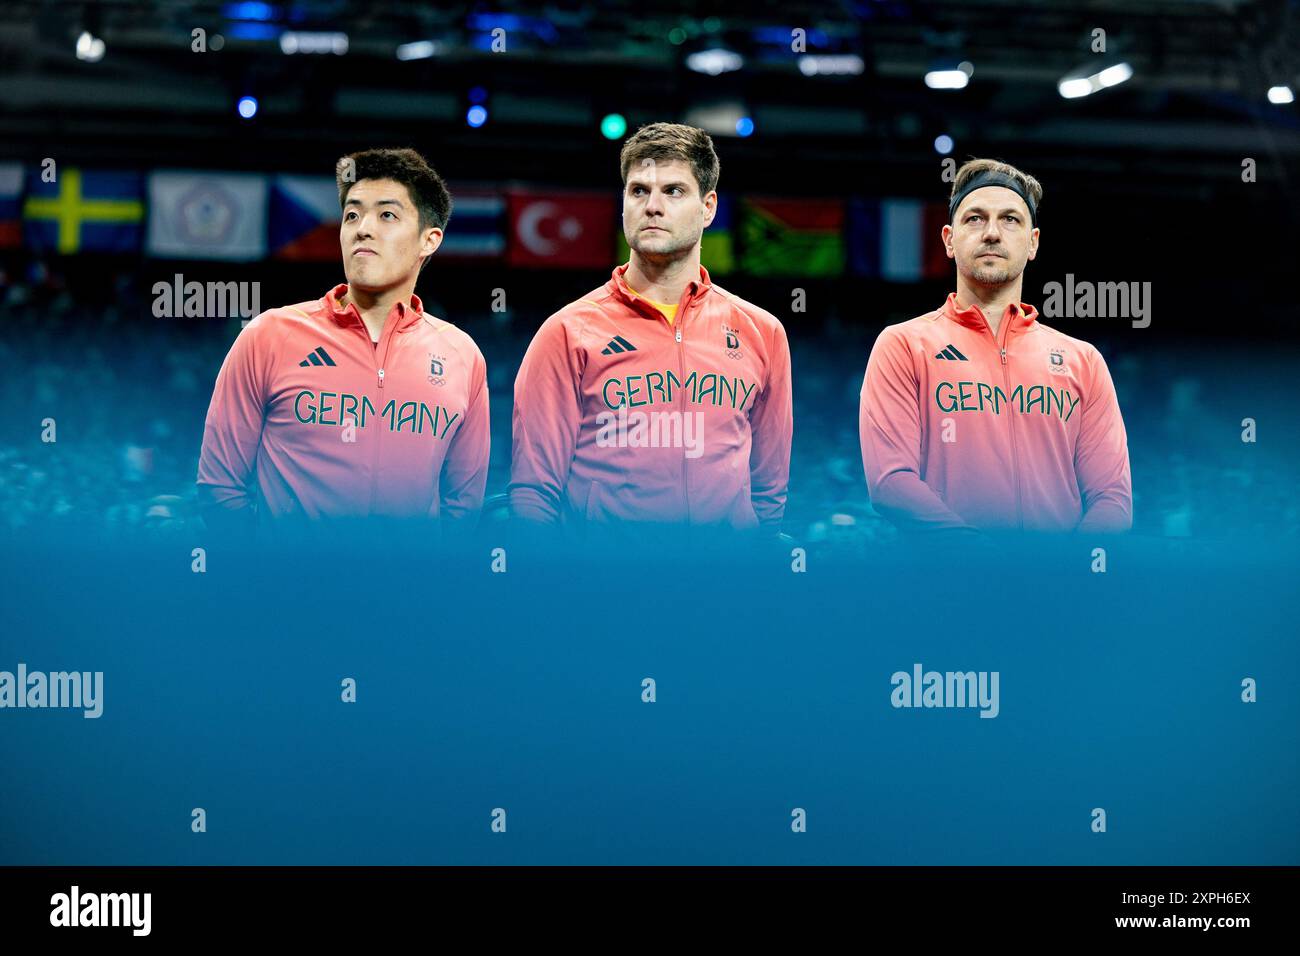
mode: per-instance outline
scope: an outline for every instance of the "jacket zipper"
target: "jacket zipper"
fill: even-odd
[[[682,329],[690,303],[688,296],[686,304],[680,303],[674,322],[669,323],[666,316],[655,307],[646,305],[674,331],[674,339],[677,345],[678,361],[678,376],[680,381],[685,382],[685,353]],[[690,523],[690,513],[685,454],[683,453],[680,467],[682,500],[686,515],[686,524]],[[679,391],[678,405],[682,419],[682,429],[685,434],[687,412],[684,389]]]
[[[383,413],[383,393],[385,374],[385,368],[392,339],[396,331],[390,323],[386,322],[384,332],[382,336],[384,347],[384,356],[382,362],[376,358],[379,406],[378,411],[381,418]],[[382,441],[382,429],[377,428],[371,464],[372,480],[368,515],[373,515],[376,503],[378,467],[381,459],[380,448]],[[365,336],[367,344],[371,344],[367,330]],[[372,355],[377,355],[377,350],[372,349]]]
[[[1007,418],[1010,432],[1015,488],[1015,494],[1017,518],[1017,528],[1023,531],[1023,520],[1017,444],[1016,443],[1014,417],[1008,414]],[[1011,394],[1009,367],[1007,356],[1007,343],[1009,339],[1010,323],[1008,317],[1004,314],[1002,330],[1002,342],[999,349],[1001,363],[1003,368],[1004,386],[1007,396]]]
[[[675,318],[675,340],[677,344],[679,369],[679,380],[684,382],[686,378],[685,373],[685,353],[683,341],[682,329],[690,303],[680,308]],[[687,461],[684,451],[681,457],[681,486],[682,500],[686,515],[686,524],[690,524],[690,514],[687,472]],[[683,435],[685,434],[687,414],[684,387],[679,394],[682,420],[681,426]]]

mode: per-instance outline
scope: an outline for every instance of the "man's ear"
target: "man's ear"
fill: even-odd
[[[954,232],[950,224],[946,224],[942,227],[941,236],[945,249],[947,257],[951,259],[955,258],[955,250],[952,243],[952,239]]]
[[[422,273],[441,243],[443,236],[443,230],[434,227],[425,231],[422,243],[420,261],[418,271]]]
[[[705,206],[703,224],[706,229],[715,218],[717,210],[718,195],[715,189],[706,194],[703,201]]]
[[[428,255],[432,255],[441,244],[444,234],[442,229],[435,227],[431,227],[425,231],[425,235],[421,250]]]
[[[1038,250],[1040,234],[1040,229],[1036,226],[1031,233],[1031,238],[1028,255],[1028,260],[1033,260],[1036,256]]]

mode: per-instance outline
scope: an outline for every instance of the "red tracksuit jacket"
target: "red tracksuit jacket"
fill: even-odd
[[[471,337],[451,324],[423,312],[418,295],[392,308],[376,348],[355,306],[338,307],[347,285],[339,285],[321,299],[263,312],[241,331],[220,369],[207,415],[198,471],[198,490],[210,502],[229,509],[245,509],[260,497],[262,511],[272,517],[474,517],[482,506],[490,444],[485,361]]]
[[[530,345],[516,379],[510,500],[515,515],[538,523],[634,521],[734,527],[779,526],[785,509],[793,428],[789,347],[784,328],[773,315],[713,285],[704,267],[682,295],[674,323],[626,287],[624,265],[615,268],[608,283],[546,319]]]
[[[1048,531],[1124,531],[1132,524],[1132,490],[1126,434],[1111,376],[1097,348],[1038,323],[1034,306],[1009,306],[996,338],[979,307],[959,308],[952,292],[941,309],[884,329],[872,349],[861,394],[860,433],[864,469],[873,506],[900,525],[914,529],[1006,529]]]

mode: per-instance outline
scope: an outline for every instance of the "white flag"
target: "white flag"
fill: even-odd
[[[149,220],[147,252],[154,257],[243,261],[262,259],[266,253],[267,179],[261,175],[168,171],[151,173],[149,181]]]
[[[886,199],[881,204],[881,226],[880,230],[882,255],[881,274],[885,280],[896,282],[915,282],[923,278],[923,223],[924,207],[921,201],[906,199]]]

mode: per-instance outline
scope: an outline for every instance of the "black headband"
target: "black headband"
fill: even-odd
[[[963,199],[974,190],[988,186],[1001,186],[1012,190],[1024,200],[1029,211],[1032,225],[1037,227],[1037,215],[1036,204],[1025,187],[1015,178],[1004,173],[991,170],[985,170],[975,175],[951,200],[949,206],[950,223]]]

